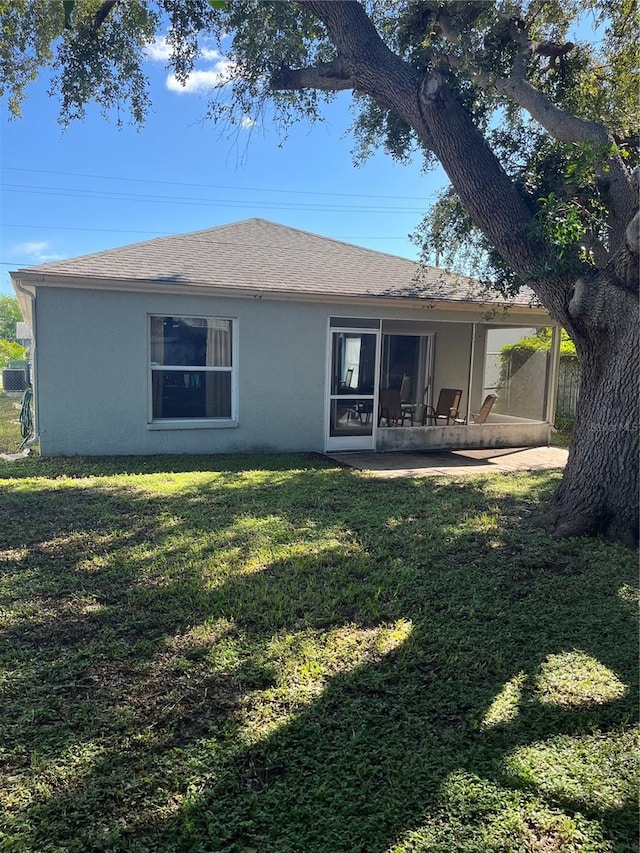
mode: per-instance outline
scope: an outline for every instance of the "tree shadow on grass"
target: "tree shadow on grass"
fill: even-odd
[[[531,698],[524,712],[495,731],[482,731],[482,720],[495,697],[497,687],[522,670],[532,675],[549,654],[578,644],[612,667],[621,679],[636,679],[630,662],[605,643],[592,642],[593,615],[579,631],[580,606],[541,602],[538,593],[509,607],[520,630],[527,626],[527,612],[535,598],[537,618],[515,644],[501,596],[479,613],[465,594],[457,595],[446,610],[425,600],[418,611],[409,614],[400,601],[385,612],[385,619],[412,618],[413,633],[398,651],[333,678],[321,696],[289,724],[240,754],[200,795],[190,798],[160,837],[184,850],[337,851],[387,851],[404,834],[432,818],[445,820],[449,805],[441,793],[452,775],[462,774],[491,784],[468,783],[463,798],[479,801],[459,807],[463,820],[479,823],[510,805],[508,791],[516,789],[552,808],[564,809],[571,815],[578,811],[600,824],[610,836],[630,843],[634,833],[635,806],[630,800],[617,807],[602,808],[578,794],[572,798],[556,794],[548,797],[530,778],[506,774],[505,758],[520,748],[559,736],[578,737],[596,730],[604,736],[625,726],[634,712],[631,697],[567,710]],[[461,588],[473,590],[474,598],[484,581],[463,572],[456,577]],[[621,627],[618,609],[614,601],[611,609],[601,614],[615,632]],[[572,584],[577,600],[588,598],[589,582],[582,578]],[[556,628],[564,616],[566,630]]]
[[[42,714],[9,730],[10,752],[35,751],[51,772],[84,748],[92,757],[58,789],[32,798],[12,830],[34,849],[193,851],[356,851],[382,853],[408,833],[449,820],[480,824],[513,807],[513,796],[587,814],[613,835],[628,833],[629,808],[593,808],[578,796],[546,795],[529,780],[505,772],[505,758],[519,748],[554,736],[616,731],[634,719],[634,690],[617,699],[569,709],[546,705],[534,693],[508,721],[488,730],[482,724],[500,688],[520,672],[532,678],[547,656],[582,648],[628,685],[636,683],[635,661],[623,639],[632,624],[612,585],[633,571],[627,555],[596,543],[590,563],[577,543],[558,543],[508,522],[496,529],[482,520],[489,511],[513,518],[522,507],[516,499],[492,497],[484,483],[373,483],[345,472],[312,470],[255,485],[226,482],[234,496],[222,495],[219,481],[161,499],[121,487],[108,490],[110,513],[105,516],[102,495],[67,488],[54,537],[36,523],[28,537],[11,531],[3,547],[16,552],[16,584],[27,582],[57,604],[83,599],[99,608],[58,612],[60,635],[45,616],[26,619],[5,634],[9,664],[35,663],[13,686]],[[296,673],[287,672],[279,642],[327,644],[344,630],[356,634],[364,650],[320,671],[312,692],[277,692]],[[247,572],[238,571],[262,535],[268,556]],[[56,496],[44,490],[31,494],[47,518],[55,510]],[[404,625],[396,644],[376,646],[377,633]],[[103,543],[93,572],[86,551],[86,535]],[[463,778],[463,794],[446,794],[452,779]],[[215,573],[221,553],[227,554],[229,571]],[[261,712],[273,717],[275,725],[259,725]],[[50,541],[60,543],[60,552],[42,547]]]
[[[236,474],[245,471],[263,470],[268,471],[289,471],[293,469],[311,471],[323,468],[335,469],[336,463],[321,454],[314,453],[284,454],[172,454],[142,456],[114,456],[32,457],[12,463],[0,462],[0,480],[65,477],[80,478],[96,476],[101,477],[122,474],[134,475],[200,472],[227,472]]]

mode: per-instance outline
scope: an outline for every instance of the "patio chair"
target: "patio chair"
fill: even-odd
[[[380,426],[382,421],[386,420],[387,426],[403,426],[406,419],[410,421],[411,426],[413,426],[413,412],[404,409],[401,400],[401,394],[399,389],[380,389],[378,426]]]
[[[497,399],[497,394],[488,394],[485,398],[478,412],[472,414],[471,424],[484,424],[494,404]],[[463,419],[455,419],[455,423],[466,425],[468,420],[465,418]]]
[[[373,412],[373,400],[366,400],[355,403],[353,411],[350,416],[358,419],[363,426],[368,425],[371,419]]]
[[[412,381],[411,377],[406,372],[403,376],[400,388],[401,403],[403,411],[404,412],[413,419],[416,413],[416,404],[410,400]]]
[[[462,389],[441,388],[437,403],[435,407],[425,405],[422,417],[422,425],[424,426],[429,421],[436,425],[443,420],[447,425],[455,423],[458,414],[462,393]]]

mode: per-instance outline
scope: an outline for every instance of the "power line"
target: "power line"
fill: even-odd
[[[189,198],[166,196],[153,196],[131,193],[121,193],[105,190],[68,189],[57,187],[3,184],[2,191],[63,198],[91,199],[104,201],[133,202],[140,204],[167,204],[203,207],[248,208],[254,210],[257,206],[271,210],[287,210],[311,212],[377,214],[403,213],[418,214],[425,212],[423,208],[378,207],[349,205],[331,205],[307,203],[286,202],[282,203],[267,201],[238,201],[231,199],[214,200],[201,198]]]
[[[173,231],[153,231],[131,228],[116,229],[108,228],[94,228],[75,226],[66,226],[43,224],[26,224],[4,223],[0,223],[0,228],[14,228],[40,230],[77,231],[103,233],[140,234],[145,234],[155,236],[170,236],[176,233]],[[333,238],[345,241],[346,242],[360,240],[406,240],[406,236],[361,236],[356,236]]]
[[[13,262],[0,262],[0,266],[12,267],[17,266],[22,268],[23,267],[34,266],[38,265],[43,262],[37,262],[32,261],[28,262],[22,262],[17,261]]]
[[[249,187],[222,185],[199,184],[163,180],[100,175],[50,170],[36,169],[6,166],[2,165],[1,169],[6,171],[29,172],[35,174],[49,174],[70,177],[77,177],[104,180],[167,185],[171,186],[194,187],[201,189],[220,189],[238,191],[279,193],[303,195],[311,195],[341,197],[363,198],[387,200],[421,201],[436,197],[439,193],[430,193],[423,196],[401,196],[303,190],[295,190],[279,188]]]
[[[14,228],[40,230],[77,231],[87,232],[106,233],[139,234],[144,234],[156,236],[168,236],[174,233],[173,231],[152,231],[140,229],[128,228],[119,229],[109,228],[97,228],[74,226],[66,226],[43,224],[30,224],[0,223],[0,228]]]

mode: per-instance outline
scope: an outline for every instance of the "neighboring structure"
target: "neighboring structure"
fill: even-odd
[[[16,322],[16,341],[25,348],[30,347],[32,336],[31,330],[28,323],[22,322]]]
[[[546,311],[522,297],[506,306],[486,296],[477,282],[405,260],[255,218],[200,232],[163,238],[10,273],[25,317],[34,333],[32,350],[37,427],[43,455],[266,451],[365,449],[377,450],[520,446],[548,443],[552,418],[557,348],[526,379],[527,415],[504,406],[483,425],[421,426],[422,406],[434,403],[442,386],[464,389],[460,414],[463,420],[480,406],[488,379],[492,333],[508,329],[525,337],[535,328],[553,325]],[[411,405],[414,426],[378,426],[378,399],[381,388],[401,388],[405,405]],[[522,399],[513,386],[507,397]]]

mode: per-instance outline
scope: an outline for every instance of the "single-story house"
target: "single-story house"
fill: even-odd
[[[33,331],[32,362],[36,424],[42,455],[196,453],[267,451],[405,450],[538,445],[548,443],[552,421],[559,334],[546,311],[524,295],[506,303],[489,297],[476,281],[403,259],[256,218],[193,233],[167,237],[11,272],[11,277],[26,319]],[[543,327],[553,327],[553,345],[509,375],[500,354],[503,343],[530,336]],[[444,388],[462,391],[457,417],[441,420],[425,417]],[[381,418],[381,394],[401,388],[403,419]],[[499,397],[484,424],[473,423],[473,415],[490,391]]]

